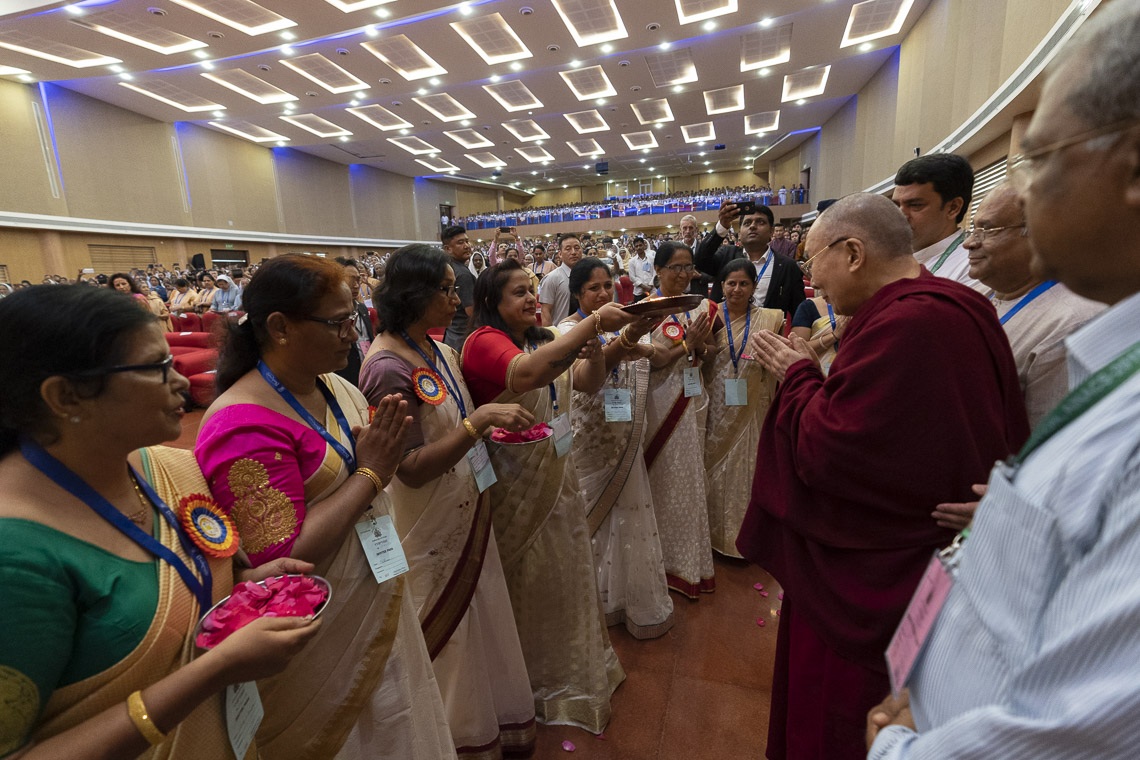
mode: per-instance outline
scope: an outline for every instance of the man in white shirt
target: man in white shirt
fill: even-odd
[[[932,154],[909,160],[897,171],[892,199],[903,212],[912,228],[915,258],[933,274],[955,280],[984,293],[989,290],[969,276],[967,252],[963,246],[965,234],[959,227],[969,208],[974,182],[973,170],[967,160],[954,154]]]
[[[647,242],[643,237],[638,237],[633,241],[634,255],[630,257],[628,264],[629,276],[633,284],[635,301],[639,301],[647,297],[654,291],[655,269],[652,260],[647,257]]]
[[[1102,4],[1077,31],[1047,70],[1040,100],[1022,140],[1022,155],[1014,158],[1010,177],[1022,197],[1037,276],[1056,279],[1078,295],[1110,305],[1109,309],[1067,338],[1070,396],[1037,427],[1025,449],[1012,463],[996,465],[968,536],[944,569],[953,584],[920,650],[900,699],[888,698],[868,715],[869,758],[876,760],[952,760],[960,758],[1133,760],[1140,740],[1140,442],[1140,212],[1140,4],[1117,2]],[[1099,232],[1096,246],[1072,245],[1072,198],[1082,198],[1082,224]]]
[[[570,233],[561,235],[558,239],[559,254],[561,262],[560,266],[549,273],[541,281],[538,294],[542,315],[542,324],[547,325],[556,325],[568,316],[572,312],[568,280],[570,271],[582,257],[582,246],[578,235]]]

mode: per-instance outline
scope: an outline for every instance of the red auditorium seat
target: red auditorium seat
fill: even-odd
[[[216,398],[216,370],[209,371],[193,375],[188,378],[190,383],[190,395],[193,405],[201,407],[208,407]]]
[[[188,347],[196,349],[201,349],[210,348],[212,344],[211,337],[208,333],[199,331],[195,332],[181,331],[183,332],[170,332],[166,333],[166,338],[167,344],[171,347]]]
[[[173,362],[174,369],[184,376],[189,377],[203,373],[216,368],[218,356],[217,351],[213,349],[200,349],[191,352],[174,355]]]

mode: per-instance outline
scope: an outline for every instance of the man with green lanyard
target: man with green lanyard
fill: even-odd
[[[967,160],[954,154],[930,154],[907,161],[897,172],[892,199],[906,217],[913,231],[913,246],[915,259],[933,274],[959,282],[988,295],[988,289],[969,276],[967,253],[964,247],[965,233],[959,228],[969,208],[974,184],[973,170]]]
[[[1040,276],[1057,280],[1079,295],[1108,304],[1110,309],[1067,338],[1070,394],[1039,424],[1018,456],[995,467],[973,523],[929,569],[925,593],[916,595],[887,655],[899,692],[872,710],[868,717],[869,757],[875,760],[986,758],[1049,760],[1064,758],[1135,759],[1140,737],[1140,443],[1140,153],[1140,3],[1103,3],[1048,67],[1039,105],[1023,137],[1022,154],[1011,159],[1011,180],[1021,195],[1034,253],[1033,268]],[[1073,248],[1070,231],[1072,197],[1085,199],[1083,223],[1100,232],[1094,252]]]

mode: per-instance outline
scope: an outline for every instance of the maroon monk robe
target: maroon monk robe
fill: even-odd
[[[762,427],[751,501],[736,544],[742,555],[772,573],[786,591],[776,656],[768,753],[769,758],[836,760],[864,757],[864,715],[889,689],[883,653],[933,552],[953,539],[953,531],[937,527],[930,514],[938,503],[972,501],[971,484],[985,482],[991,466],[1017,449],[1028,436],[1028,423],[1011,349],[991,305],[973,290],[922,270],[920,277],[887,284],[859,308],[846,327],[841,348],[827,378],[807,359],[790,367]]]

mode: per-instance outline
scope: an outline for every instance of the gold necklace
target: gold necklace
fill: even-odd
[[[127,516],[130,521],[135,524],[141,526],[145,523],[148,515],[152,510],[152,506],[150,502],[143,493],[136,478],[132,475],[131,479],[137,496],[141,506],[140,510]]]

